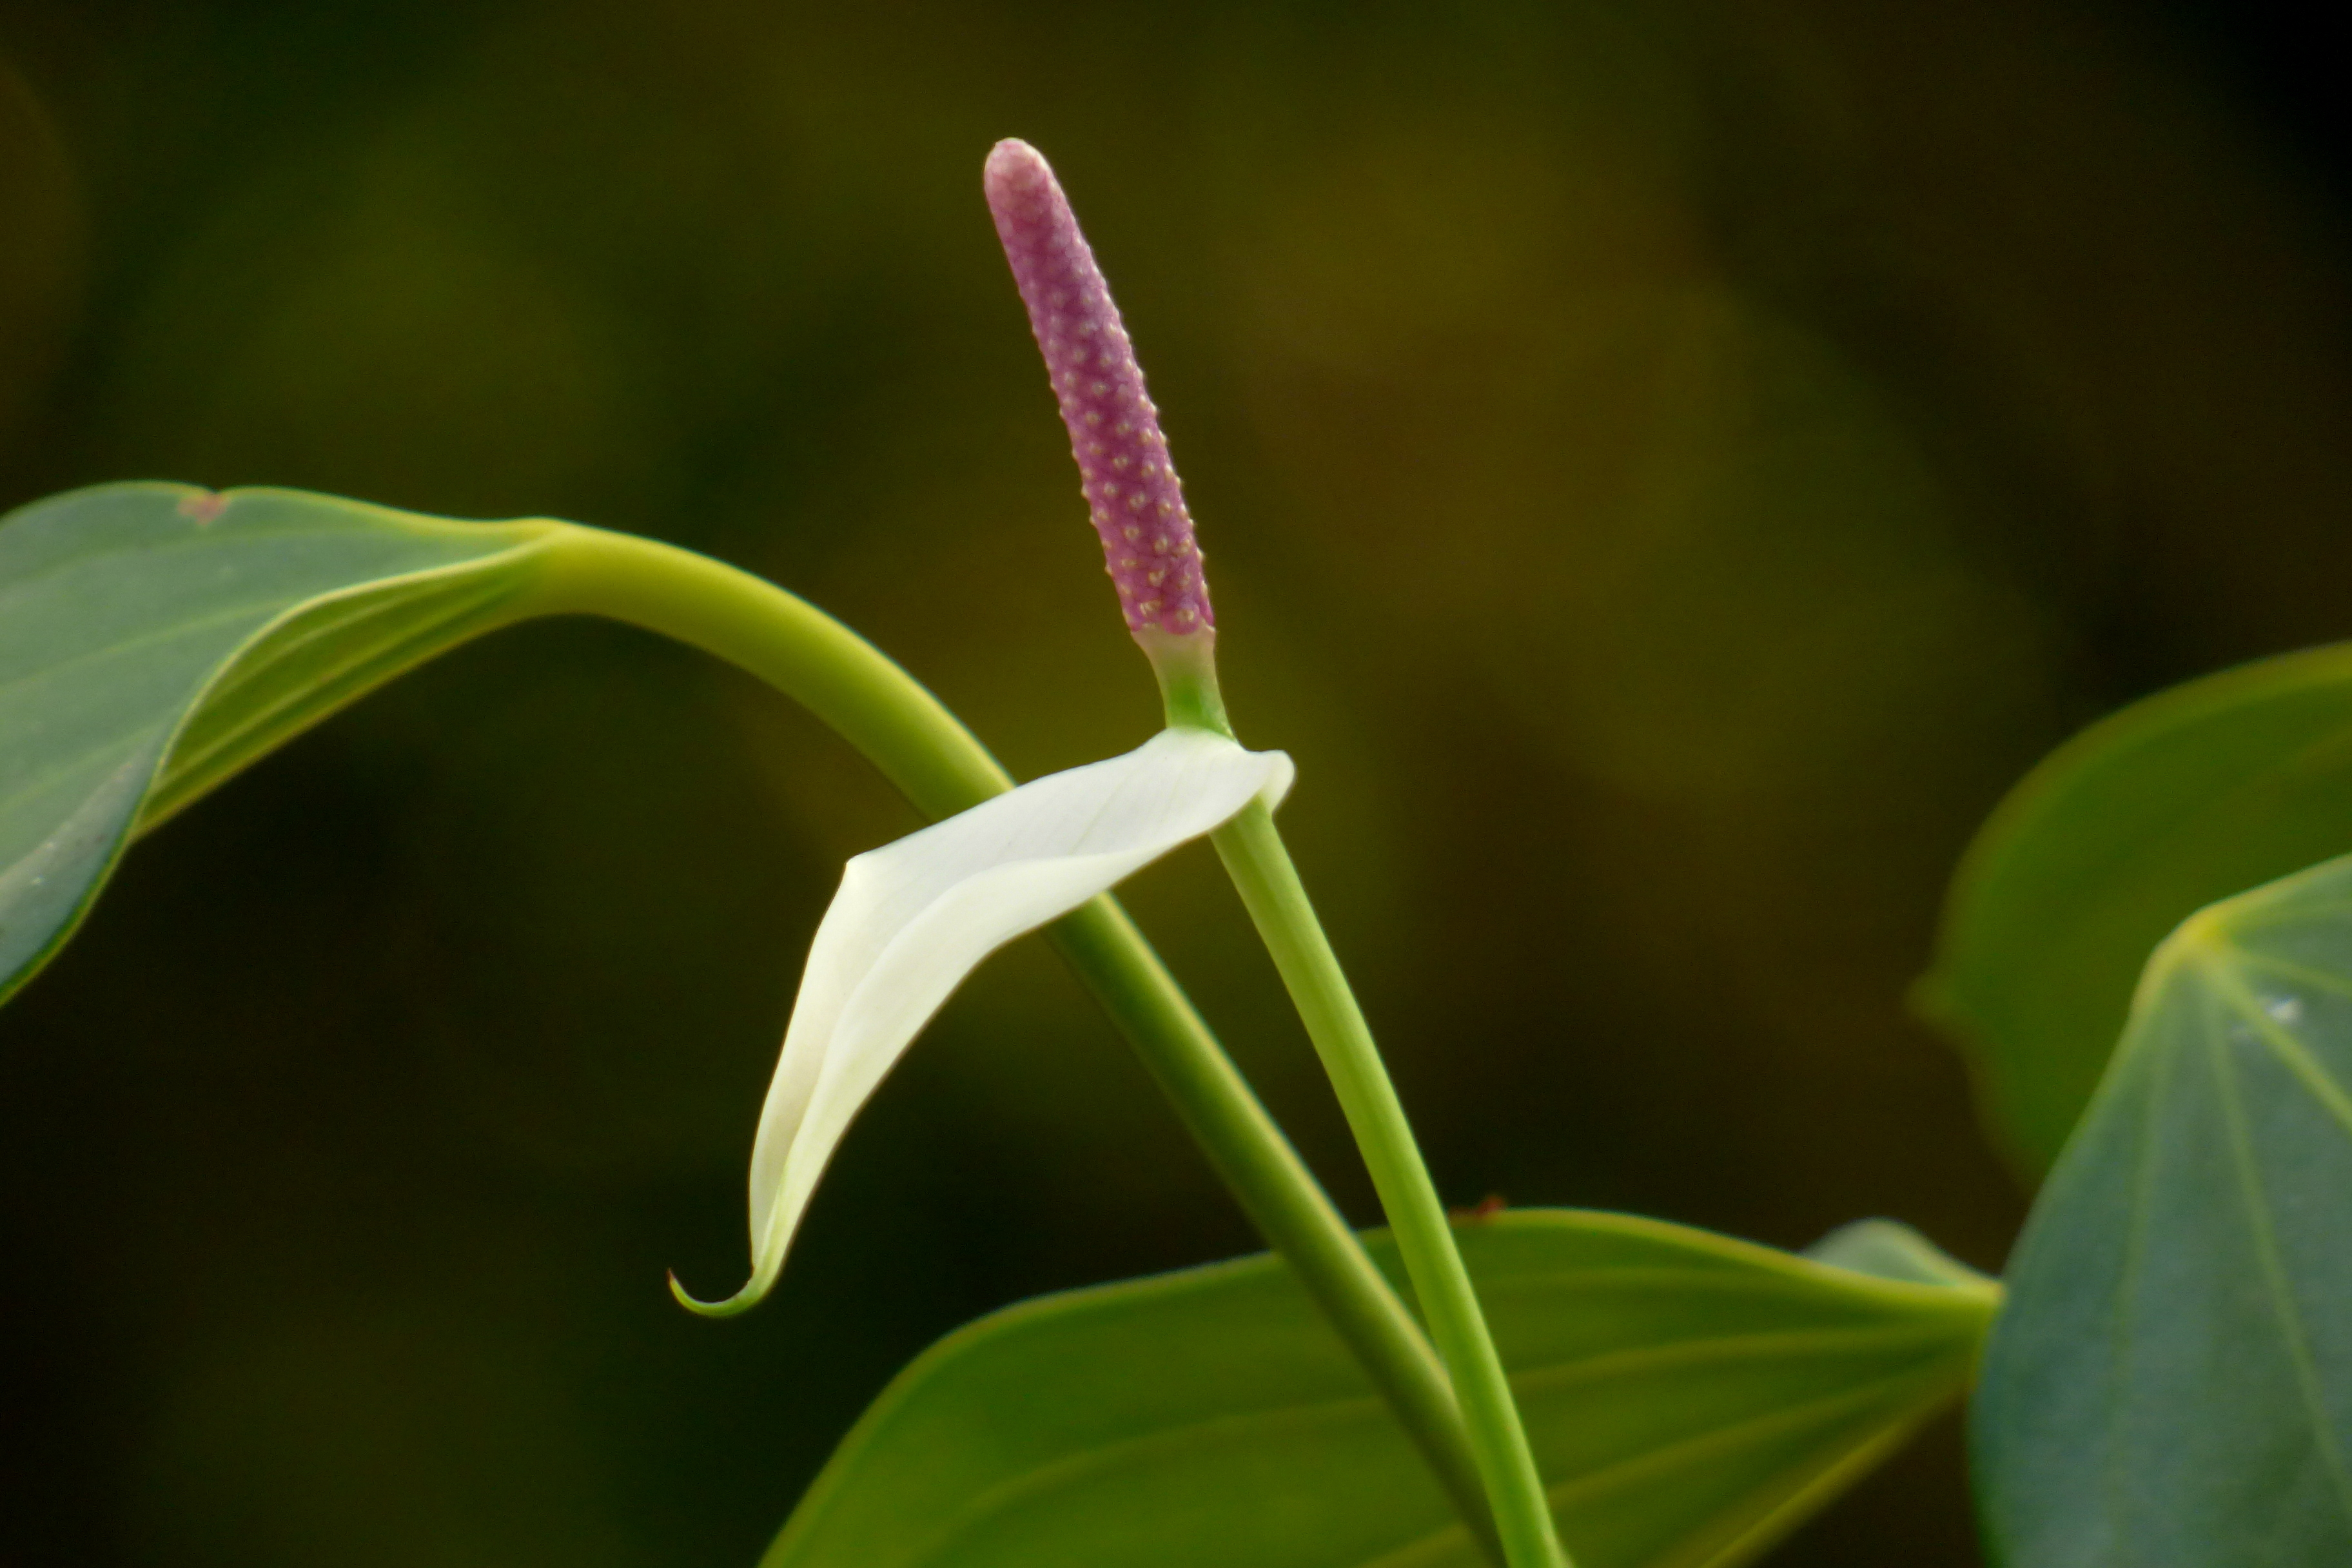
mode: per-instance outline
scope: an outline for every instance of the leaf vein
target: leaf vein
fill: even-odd
[[[77,668],[202,632],[250,616],[262,610],[282,608],[287,601],[281,596],[245,603],[159,630],[89,649],[69,658],[39,667],[0,680],[0,699],[25,686],[43,681]]]
[[[2291,1363],[2312,1430],[2314,1444],[2331,1479],[2338,1509],[2352,1521],[2352,1478],[2336,1446],[2319,1386],[2319,1377],[2267,1208],[2224,1032],[2217,1030],[2210,1035],[2210,1055],[2225,1124],[2257,1258],[2273,1303],[2280,1335]]]

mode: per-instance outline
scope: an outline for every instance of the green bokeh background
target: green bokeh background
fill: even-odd
[[[1616,1206],[1788,1246],[1880,1212],[1997,1267],[2023,1201],[1973,1124],[1958,1061],[1903,1011],[1951,859],[2005,784],[2075,724],[2134,694],[2225,662],[2352,631],[2352,383],[2340,212],[2272,110],[2175,9],[2021,0],[1082,6],[482,0],[7,0],[0,7],[0,506],[109,478],[299,485],[448,515],[556,514],[670,538],[771,574],[862,628],[938,690],[1024,776],[1137,744],[1157,709],[1103,582],[1056,418],[977,190],[988,145],[1019,133],[1056,161],[1126,310],[1204,530],[1236,721],[1303,770],[1285,818],[1452,1200]],[[843,1429],[896,1367],[950,1326],[1022,1295],[1246,1251],[1253,1240],[1121,1047],[1039,944],[1004,953],[949,1008],[852,1134],[771,1306],[722,1325],[676,1310],[662,1268],[709,1294],[740,1279],[743,1158],[804,944],[842,858],[913,824],[854,755],[747,680],[629,631],[555,624],[469,648],[341,717],[142,846],[79,942],[0,1023],[0,1565],[748,1564]],[[1134,909],[1350,1214],[1375,1212],[1303,1040],[1204,850],[1133,883]],[[1788,1565],[1974,1560],[1950,1424],[1781,1551]]]

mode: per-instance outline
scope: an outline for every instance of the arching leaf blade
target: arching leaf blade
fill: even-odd
[[[2231,899],[2195,916],[2157,952],[2110,1074],[2039,1200],[2011,1267],[2011,1303],[1991,1340],[1973,1423],[1979,1487],[1998,1560],[2015,1568],[2116,1563],[2226,1567],[2352,1561],[2352,1251],[2344,1242],[2352,1209],[2352,857]]]
[[[1466,1568],[1481,1560],[1435,1485],[1284,1268],[1259,1258],[1026,1302],[950,1335],[898,1377],[845,1442],[762,1563],[772,1568],[973,1568],[1109,1563],[1141,1568],[1213,1562],[1243,1568]],[[1979,1277],[1951,1286],[1876,1278],[1658,1222],[1570,1211],[1514,1211],[1458,1233],[1522,1405],[1566,1542],[1581,1568],[1713,1568],[1749,1559],[1866,1468],[1964,1384],[1999,1292]],[[1373,1236],[1375,1259],[1394,1272],[1393,1247]]]
[[[393,675],[515,615],[534,579],[536,550],[565,525],[543,522],[464,524],[285,489],[211,490],[144,482],[99,487],[37,501],[0,521],[0,999],[23,984],[71,935],[138,823],[153,824],[259,755]]]
[[[2352,849],[2352,645],[2337,645],[2259,661],[2179,686],[2126,708],[2086,730],[2040,763],[2005,799],[1966,853],[1947,901],[1935,968],[1917,991],[1921,1007],[1958,1038],[1970,1061],[1986,1121],[2020,1169],[2037,1179],[2050,1165],[2089,1100],[2122,1028],[2147,955],[2180,921],[2210,903]]]

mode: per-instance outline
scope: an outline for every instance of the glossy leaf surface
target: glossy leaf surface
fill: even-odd
[[[765,1559],[763,1568],[1158,1568],[1467,1567],[1482,1560],[1390,1417],[1284,1268],[1263,1257],[1024,1302],[958,1331],[900,1374],[846,1439]],[[1457,1231],[1526,1415],[1565,1540],[1580,1568],[1690,1568],[1745,1561],[1858,1475],[1964,1384],[1999,1292],[1897,1226],[1874,1225],[1830,1238],[1831,1252],[1905,1276],[1949,1271],[1950,1285],[1857,1272],[1659,1222],[1573,1211],[1515,1211]],[[1395,1276],[1394,1247],[1376,1237],[1373,1256]]]
[[[2347,858],[2200,911],[2163,945],[2151,963],[2114,1067],[2041,1197],[2010,1268],[2010,1305],[1992,1338],[1973,1416],[1978,1481],[1998,1561],[2014,1568],[2085,1568],[2096,1564],[2227,1568],[2352,1562],[2352,1249],[2345,1242],[2352,1208],[2352,859]]]
[[[2352,850],[2352,647],[2336,646],[2262,661],[2180,686],[2119,711],[2054,752],[2006,798],[1966,855],[1948,903],[1936,967],[1918,993],[1922,1006],[1961,1040],[1976,1073],[1981,1104],[1993,1131],[2021,1169],[2036,1176],[2048,1168],[2091,1097],[2123,1027],[2137,977],[2156,944],[2188,915],[2211,902]]]
[[[77,491],[31,504],[0,521],[0,998],[23,983],[73,931],[136,826],[152,825],[266,752],[390,677],[505,620],[531,579],[534,548],[563,525],[454,523],[300,492],[255,489],[216,493],[173,484],[122,484]]]

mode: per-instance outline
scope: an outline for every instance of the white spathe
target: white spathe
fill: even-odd
[[[920,1030],[968,974],[996,948],[1072,910],[1167,852],[1219,826],[1256,798],[1278,805],[1295,774],[1284,752],[1254,752],[1206,730],[1170,729],[1129,753],[1038,779],[851,861],[815,936],[756,1135],[749,1184],[753,1275],[738,1294],[714,1305],[679,1298],[706,1311],[737,1311],[756,1303],[775,1283],[793,1233],[824,1166],[856,1114]]]

